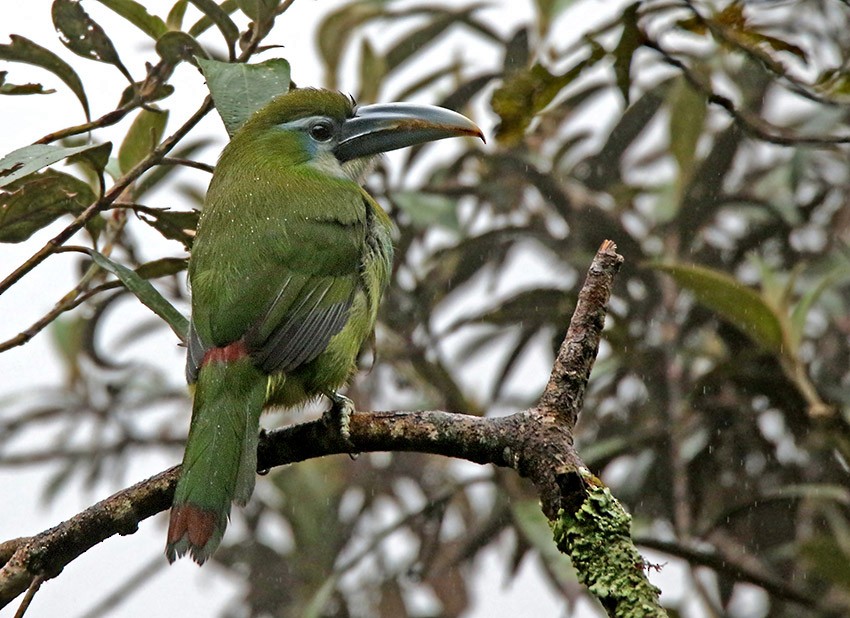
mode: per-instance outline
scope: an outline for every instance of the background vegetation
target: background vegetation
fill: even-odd
[[[668,602],[671,616],[824,616],[850,613],[850,345],[848,248],[850,4],[836,0],[719,2],[672,0],[636,2],[611,11],[610,20],[568,45],[561,36],[565,15],[590,0],[534,2],[533,18],[503,36],[487,21],[484,3],[361,1],[341,5],[325,17],[316,35],[328,88],[357,77],[357,101],[422,99],[499,122],[490,144],[415,149],[380,167],[369,186],[397,224],[395,278],[383,305],[375,349],[349,391],[359,409],[441,409],[479,415],[499,415],[535,402],[570,315],[582,273],[602,239],[612,238],[626,257],[577,436],[579,453],[632,511],[636,541],[686,564],[685,595]],[[165,373],[155,358],[123,355],[123,349],[168,327],[155,316],[123,323],[108,317],[146,294],[141,281],[148,280],[182,310],[186,307],[185,264],[203,194],[178,171],[186,166],[208,169],[214,155],[194,161],[207,145],[189,132],[211,105],[197,92],[198,113],[187,118],[169,117],[175,67],[200,57],[249,62],[286,57],[286,49],[263,49],[263,42],[293,2],[275,0],[177,1],[167,15],[156,16],[131,0],[55,0],[51,17],[68,51],[62,58],[21,36],[0,47],[0,94],[37,96],[65,87],[76,95],[87,122],[59,131],[45,118],[43,140],[0,161],[0,242],[23,243],[48,226],[55,241],[32,244],[32,257],[18,265],[3,259],[4,292],[45,259],[78,261],[80,277],[72,291],[50,290],[58,305],[0,346],[4,351],[50,335],[66,367],[66,380],[48,390],[20,394],[0,407],[0,466],[63,463],[44,491],[48,496],[112,474],[142,450],[168,449],[176,461],[189,420],[182,376]],[[553,544],[533,491],[510,473],[461,466],[449,459],[410,454],[317,460],[273,471],[241,518],[245,537],[229,534],[214,560],[245,582],[239,606],[222,610],[231,616],[460,616],[469,609],[478,555],[497,544],[513,573],[527,555],[537,555],[548,583],[569,610],[584,593]],[[128,84],[114,110],[89,110],[87,87],[72,69],[82,58],[111,64]],[[122,64],[121,31],[106,32],[92,17],[108,8],[150,37],[147,68]],[[424,69],[416,58],[460,32],[493,66],[462,53]],[[19,437],[36,428],[55,439],[21,455]],[[122,140],[107,146],[102,131],[132,117]],[[286,63],[277,61],[275,76],[289,75]],[[142,569],[130,587],[157,571]],[[83,258],[52,255],[82,251]]]

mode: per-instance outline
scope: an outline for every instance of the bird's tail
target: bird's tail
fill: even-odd
[[[199,372],[195,392],[191,424],[180,479],[177,485],[170,516],[166,550],[167,559],[171,562],[188,552],[197,563],[203,564],[217,548],[224,534],[232,502],[243,505],[249,500],[255,485],[259,420],[266,396],[267,376],[254,366],[247,354],[234,354],[226,348],[217,348],[207,354]]]

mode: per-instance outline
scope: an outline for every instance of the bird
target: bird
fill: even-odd
[[[379,302],[392,274],[392,221],[378,203],[361,187],[375,160],[384,152],[454,136],[485,137],[479,127],[465,116],[445,108],[407,103],[357,105],[350,96],[324,89],[298,88],[277,96],[257,111],[236,131],[220,155],[208,189],[190,255],[188,273],[191,296],[191,317],[187,340],[186,378],[194,395],[189,433],[170,514],[165,555],[170,563],[188,553],[200,565],[209,559],[222,540],[233,503],[243,507],[250,499],[255,485],[260,415],[270,407],[296,407],[326,395],[344,434],[354,405],[338,392],[354,373],[359,350],[374,332]]]

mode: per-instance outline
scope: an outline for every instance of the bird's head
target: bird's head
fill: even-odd
[[[270,140],[297,144],[302,162],[317,166],[324,171],[336,175],[343,175],[360,182],[371,161],[378,154],[431,141],[457,136],[474,136],[484,139],[481,129],[465,116],[442,107],[403,103],[378,104],[358,107],[352,99],[338,92],[308,88],[292,90],[276,98],[253,115],[240,132],[256,135],[261,134]]]

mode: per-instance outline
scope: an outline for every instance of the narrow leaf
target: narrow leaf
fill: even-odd
[[[19,180],[8,185],[5,190],[0,191],[0,242],[9,243],[23,242],[61,216],[67,214],[77,215],[97,198],[88,184],[70,175],[52,170],[48,170]]]
[[[7,73],[6,71],[0,71],[0,95],[17,95],[40,94],[50,94],[56,91],[52,89],[45,89],[43,85],[38,83],[16,84],[6,83],[5,80]]]
[[[275,97],[288,91],[290,84],[290,65],[285,59],[271,59],[259,64],[226,63],[208,59],[196,58],[206,79],[216,108],[223,121],[229,135],[233,135],[238,128],[255,112]]]
[[[181,341],[185,341],[186,334],[188,330],[188,319],[184,316],[170,303],[147,281],[134,271],[112,260],[95,250],[89,249],[86,251],[97,265],[116,276],[125,286],[132,293],[146,306],[166,322]]]
[[[228,15],[236,9],[236,2],[230,2],[229,10],[225,8],[226,2],[220,6],[212,0],[190,0],[206,17],[208,21],[200,20],[189,30],[189,34],[196,37],[207,28],[210,24],[214,23],[222,34],[227,44],[231,59],[235,54],[235,45],[239,37],[239,30]]]
[[[10,45],[0,45],[0,60],[19,62],[41,67],[51,72],[61,79],[72,91],[78,99],[83,107],[86,118],[90,119],[89,106],[82,82],[72,67],[54,53],[26,38],[18,35],[10,35]]]
[[[51,11],[54,25],[61,36],[60,40],[66,47],[79,56],[93,60],[114,65],[131,83],[133,79],[122,62],[112,42],[100,25],[91,18],[82,7],[78,0],[54,0]]]
[[[166,25],[170,28],[176,31],[180,30],[182,28],[182,24],[186,9],[188,5],[188,0],[178,0],[171,8],[166,18]]]
[[[783,345],[783,333],[780,319],[760,295],[723,272],[699,266],[667,263],[652,265],[655,269],[668,274],[682,287],[692,292],[698,301],[738,328],[759,345],[774,353],[781,353]]]
[[[34,144],[16,150],[8,154],[0,160],[0,188],[18,179],[33,173],[52,164],[72,156],[88,151],[92,151],[104,148],[104,144],[90,144],[74,147],[64,147],[42,144]]]
[[[119,149],[118,156],[119,165],[122,173],[126,173],[146,157],[159,144],[165,129],[168,118],[168,112],[143,109],[138,113],[126,135]]]
[[[165,238],[181,242],[187,250],[190,250],[199,218],[199,211],[175,211],[158,209],[137,213],[140,219],[158,231]]]
[[[156,40],[168,31],[168,27],[162,19],[155,15],[151,15],[143,5],[133,0],[96,0],[131,23],[151,38]]]
[[[160,57],[174,65],[182,61],[187,61],[192,64],[196,64],[195,57],[200,57],[204,58],[209,57],[207,53],[197,40],[187,33],[179,31],[169,31],[157,40],[155,48],[157,53]]]
[[[614,51],[614,70],[617,84],[626,103],[630,103],[631,70],[632,62],[635,52],[644,43],[644,36],[638,25],[638,12],[641,2],[635,2],[625,9],[622,16],[623,30],[619,41]]]

